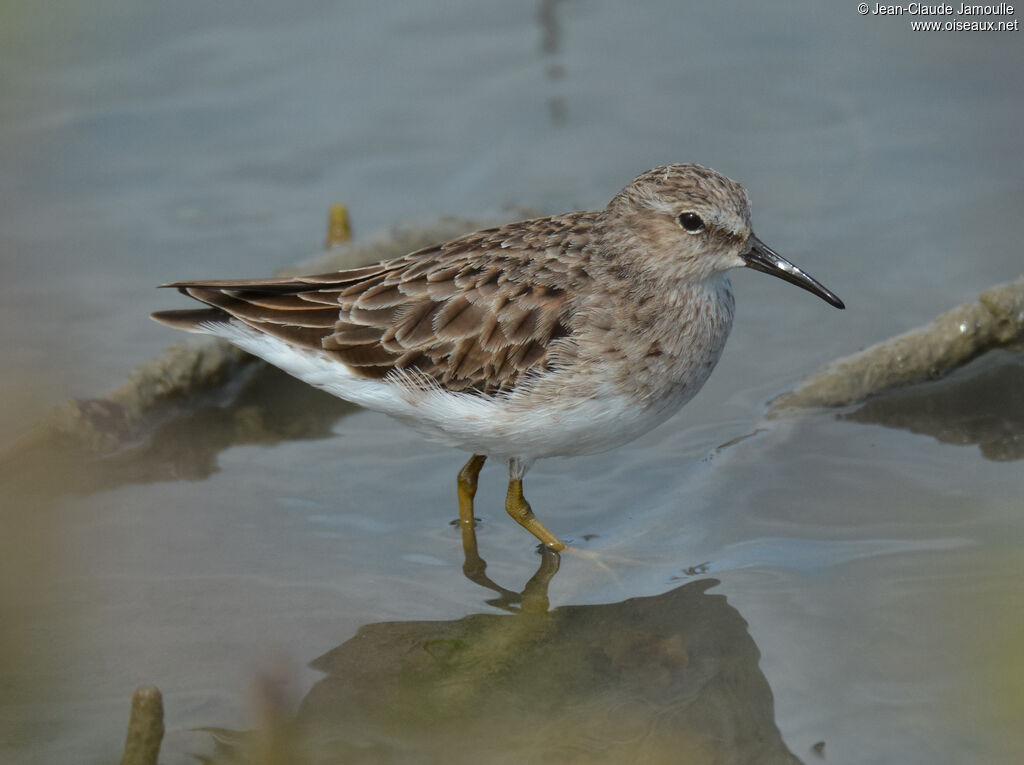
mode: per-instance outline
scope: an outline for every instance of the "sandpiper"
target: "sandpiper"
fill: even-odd
[[[536,458],[597,453],[631,441],[671,416],[700,390],[718,360],[733,322],[734,299],[727,272],[742,265],[787,280],[841,309],[845,304],[824,286],[761,242],[752,231],[747,193],[741,185],[706,167],[678,163],[644,172],[614,196],[605,209],[528,220],[481,231],[374,265],[324,274],[285,278],[181,282],[165,285],[207,304],[208,308],[156,312],[152,318],[176,328],[219,336],[310,384],[342,398],[396,417],[430,439],[473,453],[458,475],[460,521],[471,526],[478,475],[488,455],[508,461],[507,513],[554,552],[565,545],[540,522],[523,495],[522,478]]]

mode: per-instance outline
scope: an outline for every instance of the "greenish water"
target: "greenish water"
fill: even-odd
[[[259,372],[127,452],[95,465],[47,462],[7,481],[0,546],[0,752],[5,762],[111,762],[119,757],[132,688],[149,681],[164,691],[167,731],[161,763],[216,750],[207,728],[262,730],[254,739],[221,734],[243,753],[281,746],[357,762],[618,762],[818,760],[834,763],[1017,762],[1021,755],[1024,524],[1019,354],[992,354],[945,382],[859,407],[764,424],[765,402],[826,361],[916,325],[1022,270],[1017,216],[1024,198],[1018,132],[1024,95],[1019,34],[912,33],[905,20],[858,15],[854,6],[631,7],[613,3],[403,4],[178,4],[151,8],[112,0],[94,5],[6,3],[0,39],[5,85],[0,100],[0,342],[3,346],[1,429],[13,436],[67,396],[92,397],[118,386],[131,368],[179,338],[143,318],[149,311],[181,304],[151,286],[178,278],[265,275],[316,250],[330,202],[347,202],[359,236],[403,219],[490,214],[511,203],[561,210],[599,206],[636,173],[662,162],[702,161],[746,184],[759,236],[835,290],[849,306],[842,314],[785,284],[750,272],[735,275],[738,316],[725,356],[705,389],[678,417],[635,443],[603,456],[538,462],[525,486],[534,510],[572,548],[543,589],[534,578],[525,616],[506,613],[542,564],[530,538],[503,513],[504,470],[488,464],[477,496],[479,550],[497,592],[467,579],[456,518],[455,475],[465,455],[425,444],[397,423],[325,398],[273,373]]]

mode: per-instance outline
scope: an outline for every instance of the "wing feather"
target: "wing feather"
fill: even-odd
[[[410,379],[429,379],[449,389],[489,393],[513,389],[527,372],[547,368],[552,341],[572,337],[573,295],[590,280],[587,268],[594,213],[574,213],[554,218],[533,220],[483,231],[382,263],[333,273],[275,279],[180,282],[169,285],[213,308],[204,310],[161,312],[154,317],[178,327],[204,322],[237,320],[300,347],[321,350],[349,366],[354,373],[376,380],[401,370],[416,371]]]

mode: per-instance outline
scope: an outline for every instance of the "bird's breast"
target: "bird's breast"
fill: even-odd
[[[621,326],[615,341],[619,352],[608,355],[619,368],[614,376],[619,392],[641,399],[652,406],[680,406],[690,400],[703,386],[720,357],[732,325],[734,310],[734,299],[728,279],[724,275],[708,283],[664,293],[638,307],[636,319]]]

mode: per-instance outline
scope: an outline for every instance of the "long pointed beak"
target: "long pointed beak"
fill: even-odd
[[[741,255],[747,267],[779,278],[813,293],[838,309],[845,309],[843,301],[819,282],[795,265],[785,259],[758,239],[752,233],[747,242],[747,248]]]

